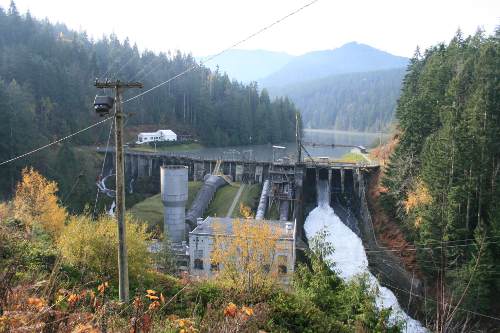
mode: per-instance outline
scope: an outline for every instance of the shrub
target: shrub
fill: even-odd
[[[327,332],[331,331],[332,327],[330,319],[327,314],[324,313],[320,310],[308,299],[299,295],[283,292],[279,292],[270,302],[271,311],[270,330],[275,331],[304,332]]]
[[[93,221],[89,216],[83,215],[73,217],[68,225],[64,228],[58,241],[59,247],[65,262],[78,268],[86,274],[91,273],[96,277],[113,281],[117,281],[118,277],[118,268],[117,270],[118,255],[117,251],[118,247],[117,225],[115,219],[105,215],[101,216],[97,221]],[[128,255],[128,267],[131,283],[137,282],[152,266],[151,257],[148,251],[148,245],[147,241],[149,236],[144,225],[138,223],[129,216],[126,216],[126,235]]]
[[[57,195],[58,187],[55,182],[49,181],[38,172],[32,168],[29,169],[25,168],[22,172],[22,181],[17,184],[16,192],[13,202],[13,206],[16,218],[22,221],[29,230],[38,224],[42,225],[43,228],[53,236],[58,236],[63,227],[67,217],[67,210],[59,204]]]

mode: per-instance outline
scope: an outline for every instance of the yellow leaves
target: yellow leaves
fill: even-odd
[[[134,308],[137,309],[141,308],[143,304],[143,303],[140,297],[135,297],[132,303],[133,303]]]
[[[419,216],[415,219],[415,226],[418,228],[422,223],[422,218],[423,217]]]
[[[75,294],[72,294],[68,296],[68,302],[70,306],[74,306],[79,300],[79,295]]]
[[[0,317],[0,332],[8,332],[10,324],[10,320],[8,316],[3,315],[1,316]]]
[[[242,313],[248,316],[253,316],[254,312],[252,308],[244,306],[243,306],[241,310]]]
[[[34,223],[40,223],[46,231],[54,236],[58,236],[64,226],[67,215],[66,209],[58,204],[58,199],[56,195],[58,188],[56,183],[45,178],[38,172],[32,168],[29,169],[25,168],[22,172],[22,180],[17,185],[15,196],[13,201],[15,217],[25,223],[27,227],[32,227]]]
[[[239,323],[246,321],[255,314],[251,307],[243,306],[239,309],[237,308],[239,307],[234,304],[232,302],[228,304],[224,310],[224,315],[226,318],[230,318],[236,322]]]
[[[175,319],[174,322],[175,327],[179,329],[179,333],[194,333],[199,331],[194,327],[195,325],[195,321],[188,318],[183,318],[181,319]]]
[[[210,259],[211,263],[217,264],[220,269],[217,275],[217,279],[228,282],[235,287],[250,290],[274,283],[275,279],[275,275],[269,273],[276,270],[277,266],[275,260],[280,232],[278,227],[262,221],[250,220],[234,220],[232,223],[232,234],[228,236],[221,224],[214,221],[213,227],[214,233],[214,241]],[[262,267],[270,267],[266,272]]]
[[[38,310],[40,310],[47,305],[45,300],[35,297],[30,297],[27,302],[28,304],[29,305],[37,309]]]
[[[155,301],[150,304],[148,309],[151,311],[153,311],[159,308],[160,307],[160,303],[157,301]]]
[[[150,299],[148,300],[156,301],[160,299],[157,295],[156,297],[156,291],[149,289],[145,291],[147,292],[146,297]]]
[[[425,184],[419,179],[415,184],[413,190],[408,193],[407,198],[403,203],[403,206],[406,213],[407,214],[413,213],[414,219],[414,227],[419,228],[423,221],[422,214],[422,211],[418,209],[431,203],[433,199],[429,192],[429,191]]]
[[[160,295],[160,300],[162,304],[165,304],[166,300],[163,294],[161,292]]]
[[[418,181],[416,185],[414,190],[409,193],[406,199],[403,204],[406,212],[408,214],[413,210],[424,205],[426,205],[432,202],[432,197],[424,183],[422,181]]]
[[[106,292],[105,291],[109,286],[108,282],[103,282],[105,283],[100,284],[97,288],[100,294],[102,295]]]
[[[247,219],[253,218],[255,216],[253,216],[251,208],[247,206],[243,203],[240,203],[239,212],[240,210],[240,215]]]
[[[57,245],[63,256],[64,261],[74,266],[93,273],[103,279],[105,278],[110,281],[116,281],[118,277],[117,262],[118,233],[115,219],[106,215],[100,216],[97,221],[92,220],[90,216],[81,215],[72,217],[69,222],[64,228],[58,240]],[[128,253],[128,260],[129,276],[132,281],[152,267],[151,256],[147,249],[149,235],[146,231],[146,226],[135,222],[130,216],[126,216],[126,234]]]
[[[237,306],[233,303],[232,302],[228,304],[224,310],[224,316],[226,316],[235,317],[238,309],[237,310]]]

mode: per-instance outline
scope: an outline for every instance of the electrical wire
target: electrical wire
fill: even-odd
[[[456,307],[458,310],[470,313],[479,316],[495,320],[500,321],[500,318],[498,317],[493,316],[466,309],[460,307]],[[425,298],[423,296],[416,294],[410,292],[410,291],[392,285],[388,283],[384,283],[384,285],[391,288],[392,289],[401,291],[413,296],[421,298]],[[435,300],[428,297],[426,299],[437,304],[439,302]],[[453,306],[452,304],[445,302],[447,306],[448,305]]]
[[[113,76],[115,76],[125,68],[134,58],[133,55],[132,57],[128,57],[130,58],[121,66],[119,68],[117,71],[115,71]],[[108,74],[110,74],[112,67],[116,64],[121,61],[121,59],[117,59],[111,63],[108,67],[107,71],[105,73],[102,77],[105,79]]]
[[[314,4],[321,0],[314,0],[310,2],[277,20],[234,44],[218,53],[207,58],[204,62],[208,62],[219,56],[231,49],[243,43],[265,31]],[[87,127],[50,143],[23,154],[2,162],[0,162],[0,166],[4,165],[42,150],[63,141],[103,123],[114,117],[112,116]],[[164,81],[145,91],[122,102],[122,104],[132,101],[156,89],[193,70],[200,66],[197,64],[192,66],[180,73]],[[105,73],[109,72],[109,70]]]
[[[112,123],[111,121],[110,129],[108,135],[106,146],[106,148],[103,161],[100,174],[100,178],[101,180],[103,175],[106,159],[109,147],[111,135],[114,125],[114,117]],[[93,216],[96,216],[96,211],[99,195],[99,191],[100,193],[99,186],[97,189],[96,196],[94,204],[93,212]]]
[[[426,247],[420,247],[414,246],[410,248],[394,249],[384,248],[386,249],[374,249],[366,248],[366,253],[390,252],[399,252],[410,251],[427,250],[431,250],[449,248],[463,247],[472,246],[476,246],[478,245],[474,243],[472,244],[466,244],[450,245],[446,246]],[[496,241],[498,242],[486,242],[485,245],[488,244],[495,244],[500,243],[500,241]]]
[[[130,78],[131,79],[127,81],[138,81],[140,82],[143,78],[147,76],[155,70],[162,64],[164,59],[160,56],[156,57],[158,58],[153,58],[149,63],[147,66],[145,66]],[[154,64],[155,60],[159,60],[158,63]]]
[[[0,162],[0,166],[4,165],[22,158],[42,150],[49,147],[66,140],[81,133],[86,131],[99,125],[113,118],[113,116],[111,116],[89,126],[88,126],[82,129],[61,138],[54,141],[50,143],[37,148],[23,154],[17,156],[13,158]]]
[[[217,53],[213,55],[208,57],[203,61],[201,61],[201,64],[209,62],[214,59],[218,57],[228,51],[244,43],[269,29],[314,4],[321,0],[314,0],[299,8],[277,20],[270,24],[251,34],[245,38],[237,42]],[[167,80],[160,83],[147,90],[128,99],[122,102],[123,104],[134,100],[156,89],[189,72],[200,66],[200,65],[196,64],[188,68],[182,72],[172,77]]]

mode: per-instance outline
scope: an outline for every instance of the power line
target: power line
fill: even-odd
[[[108,152],[111,135],[114,123],[114,118],[113,121],[111,123],[109,132],[106,145],[106,150],[105,152],[103,161],[100,174],[100,178],[102,178],[104,170],[107,154]],[[98,186],[97,190],[96,195],[93,212],[93,216],[96,216],[96,209],[98,201],[99,193],[100,190]]]
[[[245,42],[269,29],[310,6],[321,0],[314,0],[299,8],[250,35],[218,53],[207,58],[204,62],[208,62],[219,56],[231,49]],[[70,138],[74,136],[99,125],[112,118],[112,116],[62,138],[33,150],[0,163],[1,166],[39,151]],[[201,65],[195,64],[182,72],[164,81],[145,91],[122,102],[122,104],[132,101],[158,88],[191,71],[200,66]],[[131,60],[129,60],[122,68]]]
[[[110,116],[112,117],[105,118],[105,119],[93,124],[73,133],[61,138],[43,146],[37,148],[26,153],[17,156],[8,160],[1,162],[0,165],[1,166],[22,158],[42,150],[58,143],[66,140],[72,137],[90,129],[99,125],[109,120],[114,117]]]
[[[473,246],[477,246],[477,244],[473,243],[475,244],[465,244],[449,245],[445,246],[427,247],[420,247],[414,246],[410,248],[392,249],[387,248],[376,250],[378,249],[374,249],[366,248],[365,251],[367,253],[388,252],[401,252],[408,251],[429,250],[439,249],[450,248],[462,247]],[[489,244],[496,244],[500,242],[500,241],[495,241],[497,242],[489,242],[483,244]]]
[[[255,32],[243,39],[235,43],[219,52],[214,55],[210,56],[203,61],[201,61],[201,66],[205,61],[205,63],[210,61],[221,55],[226,52],[244,43],[269,29],[287,19],[321,0],[314,0],[288,14],[268,25]],[[188,68],[182,72],[172,77],[167,80],[162,82],[143,92],[124,101],[123,103],[126,103],[136,99],[154,90],[191,71],[200,66],[200,65],[196,64]]]
[[[160,56],[156,57],[158,58],[153,58],[149,63],[149,64],[142,66],[144,67],[140,70],[129,79],[129,81],[140,81],[151,73],[162,64],[164,59]],[[152,64],[156,61],[154,60],[159,60],[156,64]]]
[[[121,61],[121,56],[120,59],[117,59],[110,64],[109,63],[108,68],[107,70],[103,76],[103,78],[107,78],[105,77],[109,74],[107,73],[111,74],[112,67],[116,64]],[[132,55],[122,66],[120,66],[118,70],[114,72],[114,76],[115,76],[129,64],[134,58]]]
[[[456,307],[458,310],[470,313],[479,316],[495,320],[500,321],[500,318],[494,316],[488,315],[474,311],[465,309],[460,307]],[[382,284],[393,289],[401,291],[413,296],[421,298],[425,298],[421,295],[412,293],[410,291],[392,285],[388,283],[384,283]],[[427,300],[429,300],[435,303],[438,303],[438,301],[427,297]],[[446,305],[449,305],[454,306],[450,303],[446,302],[445,301]]]

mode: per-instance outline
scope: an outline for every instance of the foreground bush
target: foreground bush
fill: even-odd
[[[67,217],[67,210],[59,204],[59,200],[56,194],[58,190],[58,184],[48,180],[37,171],[32,168],[25,168],[22,172],[22,180],[17,184],[15,196],[13,202],[15,218],[23,222],[29,232],[38,225],[40,225],[53,236],[58,236],[63,228]]]
[[[65,262],[70,265],[78,268],[82,274],[90,274],[100,279],[118,281],[117,258],[118,239],[116,222],[114,218],[104,215],[100,217],[97,221],[93,221],[89,216],[82,215],[73,217],[68,225],[64,228],[58,241],[58,246]],[[144,225],[138,223],[129,216],[126,217],[126,232],[129,276],[132,283],[140,280],[152,266],[151,256],[147,249],[149,236]]]

